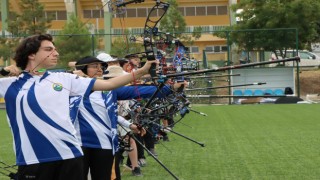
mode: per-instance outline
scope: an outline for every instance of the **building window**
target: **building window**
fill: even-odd
[[[57,20],[67,20],[67,12],[65,11],[57,11]]]
[[[158,15],[158,10],[157,9],[153,11],[150,15],[150,17],[157,17]],[[148,15],[150,13],[152,8],[148,8]]]
[[[83,17],[86,18],[91,18],[91,10],[83,10]]]
[[[92,18],[100,18],[101,17],[100,12],[102,11],[98,10],[92,10]]]
[[[46,14],[46,18],[49,19],[53,20],[57,20],[57,15],[56,11],[47,11]]]
[[[144,30],[144,28],[132,28],[130,32],[132,33],[130,34],[136,35],[136,34],[140,35],[143,34]]]
[[[178,11],[180,12],[182,16],[197,16],[216,15],[227,15],[228,13],[228,6],[201,6],[197,7],[178,7]],[[126,12],[126,17],[147,17],[149,13],[150,13],[152,8],[127,8],[125,14]],[[84,17],[95,16],[94,18],[98,18],[96,14],[99,14],[99,18],[104,16],[103,15],[103,11],[99,13],[90,14],[90,12],[85,12],[86,10],[84,12]],[[157,17],[161,15],[163,10],[159,9],[155,9],[150,15],[150,17]],[[115,17],[122,17],[120,16],[116,14]]]
[[[216,52],[220,52],[220,48],[222,47],[218,46],[215,46],[213,48],[215,53]]]
[[[126,17],[126,11],[118,11],[112,16],[116,18],[121,18]]]
[[[214,52],[213,47],[214,46],[206,46],[205,48],[205,52],[209,53],[213,53]]]
[[[83,10],[83,17],[86,18],[102,18],[104,17],[104,13],[103,10]]]
[[[127,9],[127,17],[137,17],[137,14],[136,9]]]
[[[185,17],[185,8],[183,7],[178,7],[178,9],[183,17],[184,15]]]
[[[207,9],[207,15],[217,15],[217,13],[216,6],[208,6]]]
[[[57,35],[62,32],[61,31],[61,30],[47,30],[47,33],[53,35]]]
[[[218,6],[217,9],[218,9],[218,13],[216,14],[221,15],[227,15],[228,14],[228,10],[227,6]]]
[[[210,32],[210,26],[201,26],[202,32]]]
[[[197,7],[178,7],[178,11],[180,12],[182,16],[196,16],[217,15],[227,15],[228,13],[228,6],[201,6]],[[125,14],[126,12],[126,17],[147,17],[151,11],[152,8],[127,8]],[[88,10],[84,10],[84,17],[87,18],[94,16],[93,18],[99,18],[103,17],[103,11],[99,13],[100,12],[95,13],[99,10],[93,10],[90,13]],[[163,11],[158,9],[155,9],[150,15],[150,17],[157,17],[161,15]],[[120,17],[122,16],[116,14],[115,17]]]
[[[187,47],[189,48],[189,52],[192,53],[199,53],[199,47],[195,46],[189,46],[191,47]]]
[[[186,16],[195,16],[195,7],[187,7],[185,8],[186,10]]]
[[[113,28],[112,30],[112,34],[117,35],[121,35],[124,33],[122,31],[124,30],[117,28]]]
[[[223,30],[228,26],[212,26],[212,30],[214,31],[218,31]]]
[[[185,30],[185,31],[189,33],[192,32],[193,28],[194,27],[188,26],[187,26]]]
[[[137,8],[138,16],[136,17],[147,17],[147,9],[145,8]]]
[[[227,52],[228,51],[228,47],[226,46],[221,46],[221,52]]]
[[[208,53],[219,53],[226,52],[228,50],[227,46],[223,45],[219,46],[219,45],[217,46],[207,46],[205,47],[205,51]]]
[[[199,16],[205,16],[206,14],[206,7],[196,7],[196,15]]]

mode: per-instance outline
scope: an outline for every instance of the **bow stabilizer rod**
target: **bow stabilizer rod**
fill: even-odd
[[[251,98],[264,97],[268,98],[275,97],[287,97],[287,95],[261,95],[257,96],[251,95],[247,96],[249,95],[240,95],[242,96],[238,95],[188,95],[185,97],[190,98],[230,98],[228,97],[235,98]]]
[[[207,76],[189,76],[185,78],[191,79],[206,78],[212,78],[227,77],[236,76],[240,76],[240,74],[232,74],[228,75],[221,75]]]
[[[248,67],[263,65],[277,63],[292,61],[300,61],[300,57],[292,57],[294,58],[289,58],[278,60],[268,61],[253,63],[243,64],[231,66],[227,66],[213,69],[209,69],[201,70],[193,72],[185,72],[173,74],[164,75],[161,77],[165,78],[168,78],[180,76],[191,75],[204,73],[213,72],[225,71],[227,70],[238,69]]]
[[[212,87],[202,88],[184,89],[186,90],[184,91],[191,91],[202,90],[217,89],[222,88],[237,87],[245,86],[258,85],[263,85],[267,83],[263,82],[257,82],[257,83],[241,84],[237,85],[221,86]]]

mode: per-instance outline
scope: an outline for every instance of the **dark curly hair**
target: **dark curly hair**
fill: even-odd
[[[26,67],[28,62],[28,56],[35,53],[39,50],[42,41],[47,40],[52,42],[53,40],[52,36],[49,34],[39,34],[41,35],[36,35],[30,36],[26,38],[20,43],[16,49],[15,54],[13,59],[17,62],[16,63],[17,67],[20,67],[23,71]]]

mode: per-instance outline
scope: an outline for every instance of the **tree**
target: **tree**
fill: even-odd
[[[167,1],[170,5],[168,10],[164,17],[162,18],[160,22],[159,29],[161,32],[170,33],[173,37],[177,39],[185,45],[189,44],[189,45],[193,44],[194,40],[199,39],[201,36],[202,27],[198,27],[194,28],[193,32],[190,34],[185,33],[187,25],[185,20],[178,8],[178,4],[176,0],[167,0]],[[174,53],[173,49],[171,49],[175,47],[172,46],[170,50],[170,47],[168,51]]]
[[[186,23],[184,18],[178,8],[178,4],[177,4],[176,0],[170,0],[166,1],[170,4],[169,10],[168,8],[166,15],[162,18],[160,22],[159,29],[163,32],[169,33],[177,37],[181,37],[181,33],[185,31],[186,27]]]
[[[229,35],[229,45],[235,43],[240,49],[247,50],[266,50],[270,51],[285,50],[280,52],[287,52],[286,49],[296,49],[296,39],[295,35],[296,33],[294,29],[289,30],[284,28],[295,28],[298,30],[298,35],[299,41],[298,48],[303,49],[310,48],[310,43],[317,38],[317,22],[319,22],[320,16],[320,1],[316,0],[270,0],[266,1],[252,0],[243,0],[231,7],[233,11],[242,10],[242,12],[237,14],[237,18],[241,21],[225,30],[232,30]],[[217,33],[215,34],[221,37],[226,37],[226,34],[222,35],[222,33]],[[275,28],[283,28],[282,30],[275,30]],[[285,53],[281,56],[286,57]],[[245,31],[249,29],[251,31]],[[266,30],[268,29],[274,29],[272,30]]]
[[[93,50],[97,45],[97,41],[96,39],[92,39],[93,37],[89,32],[88,28],[85,25],[87,24],[82,23],[73,13],[70,17],[70,19],[59,34],[55,39],[55,45],[59,50],[60,57],[59,60],[59,66],[65,67],[70,61],[76,61],[81,58],[85,56],[92,55]]]
[[[19,42],[20,38],[24,36],[42,33],[45,33],[50,26],[51,20],[50,18],[46,18],[44,11],[44,6],[36,0],[19,0],[19,6],[22,11],[20,15],[15,12],[10,12],[10,20],[7,20],[8,24],[8,30],[13,36],[17,36],[17,38],[11,38],[4,37],[0,39],[1,44],[0,45],[0,57],[7,61],[11,58],[15,48]]]
[[[12,57],[14,49],[19,42],[19,39],[17,38],[0,38],[0,58],[1,58],[5,61],[9,62],[9,61]]]
[[[112,43],[111,54],[120,57],[124,57],[129,54],[139,53],[143,51],[143,44],[141,43],[137,43],[135,39],[135,41],[131,41],[127,40],[128,34],[125,34],[126,38],[124,39],[121,37],[116,37]],[[131,37],[133,37],[132,35]]]
[[[19,5],[21,10],[21,14],[18,14],[14,12],[10,12],[10,16],[12,17],[8,23],[8,31],[12,33],[14,35],[29,35],[36,34],[45,33],[51,25],[51,19],[50,17],[46,18],[45,16],[44,9],[44,5],[38,2],[38,0],[20,0]]]

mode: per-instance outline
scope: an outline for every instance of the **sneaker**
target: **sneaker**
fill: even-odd
[[[166,127],[162,130],[167,133],[168,133],[172,131],[172,128],[168,127]]]
[[[142,176],[142,175],[141,171],[139,167],[135,167],[132,171],[132,175],[135,176]]]
[[[166,135],[167,136],[163,136],[163,141],[169,141],[169,137]]]
[[[138,163],[140,167],[143,167],[147,165],[147,163],[145,159],[142,158],[138,160]]]

